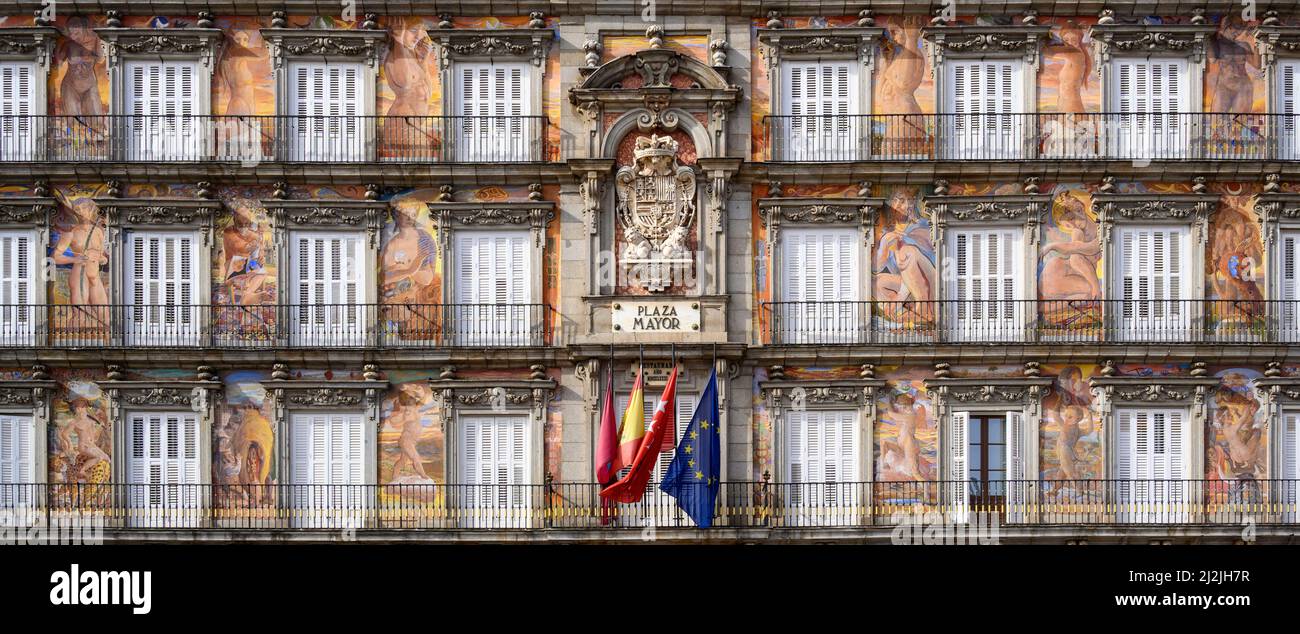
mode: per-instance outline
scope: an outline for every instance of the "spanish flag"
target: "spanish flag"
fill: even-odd
[[[638,372],[622,421],[617,453],[609,473],[614,474],[621,469],[632,465],[645,434],[643,379],[643,369],[639,367]]]
[[[620,480],[599,492],[602,498],[622,503],[634,503],[640,501],[645,493],[647,485],[658,463],[658,456],[664,447],[665,439],[669,439],[669,448],[674,444],[671,439],[675,438],[675,393],[678,371],[675,367],[668,379],[665,389],[657,404],[649,431],[642,434],[644,437],[632,462],[628,473]],[[636,395],[640,393],[640,381],[638,380]]]

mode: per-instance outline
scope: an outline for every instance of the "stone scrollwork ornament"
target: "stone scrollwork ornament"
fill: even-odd
[[[661,292],[670,286],[675,265],[687,266],[692,260],[686,243],[696,210],[696,176],[692,168],[677,164],[679,145],[672,137],[654,135],[635,139],[634,165],[621,168],[616,175],[617,213],[623,228],[624,245],[621,256],[624,263],[631,267],[630,274],[648,291]]]

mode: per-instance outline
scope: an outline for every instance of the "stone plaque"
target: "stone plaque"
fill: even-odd
[[[643,332],[647,333],[698,332],[700,328],[700,304],[695,301],[620,301],[612,305],[611,318],[614,332]]]

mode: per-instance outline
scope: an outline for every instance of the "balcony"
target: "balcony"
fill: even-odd
[[[640,531],[647,526],[690,528],[691,522],[668,496],[648,495],[639,503],[603,506],[594,483],[552,483],[535,485],[393,484],[388,485],[0,484],[0,510],[33,522],[60,512],[102,518],[107,528],[262,530],[358,529],[395,530],[527,530],[556,529]],[[929,481],[785,483],[761,482],[722,482],[713,523],[718,527],[785,529],[826,529],[892,527],[905,517],[927,517],[926,522],[999,524],[1013,526],[1072,526],[1263,525],[1294,525],[1300,521],[1296,480],[1027,480],[984,483]]]
[[[178,347],[246,349],[299,347],[424,349],[458,347],[533,347],[557,345],[557,313],[546,304],[314,304],[233,306],[221,305],[0,305],[0,347],[103,348],[167,348]]]
[[[996,343],[1100,344],[1105,343],[1206,343],[1259,344],[1300,342],[1300,301],[1183,300],[1012,300],[1006,301],[946,300],[940,301],[870,302],[856,301],[796,302],[766,302],[759,305],[763,342],[769,345]]]
[[[770,116],[763,118],[767,144],[766,161],[787,162],[1034,160],[1300,160],[1300,142],[1297,138],[1300,116],[1240,113],[1033,113],[1029,114],[951,114]]]
[[[241,162],[365,163],[374,162],[413,163],[520,163],[548,161],[546,142],[549,123],[545,116],[144,116],[133,115],[63,116],[0,115],[0,162]]]

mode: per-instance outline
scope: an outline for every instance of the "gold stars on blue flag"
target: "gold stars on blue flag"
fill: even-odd
[[[675,498],[678,505],[700,528],[708,528],[712,524],[720,482],[720,417],[718,408],[717,377],[714,370],[675,452],[660,489]]]

